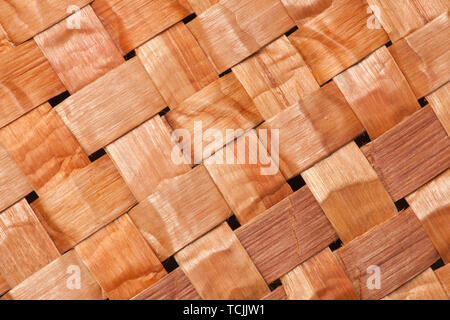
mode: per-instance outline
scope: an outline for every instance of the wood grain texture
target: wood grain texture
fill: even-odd
[[[307,0],[309,1],[301,0],[280,0],[285,7],[288,13],[298,26],[300,26],[304,24],[327,9],[333,4],[333,0]]]
[[[31,192],[32,188],[25,176],[13,160],[8,152],[0,142],[0,212],[12,205],[16,202],[23,198]]]
[[[435,271],[435,273],[448,296],[450,299],[450,264],[448,264],[444,266]]]
[[[335,77],[334,80],[346,98],[353,110],[360,120],[371,138],[375,139],[389,129],[393,127],[420,108],[419,104],[409,85],[386,47],[382,47],[358,64]]]
[[[449,108],[450,98],[450,82],[444,86],[437,90],[427,97],[427,99],[436,115],[449,136],[450,136],[450,112]]]
[[[448,300],[449,298],[445,292],[437,277],[433,271],[430,268],[418,276],[408,282],[384,298],[386,300]]]
[[[441,15],[425,26],[389,47],[390,51],[409,83],[417,98],[426,96],[446,83],[450,80],[450,11]]]
[[[308,10],[302,10],[303,19],[308,19],[305,23],[300,25],[298,30],[289,36],[290,40],[294,44],[310,67],[319,84],[323,84],[330,79],[388,42],[389,38],[383,29],[368,28],[368,21],[371,15],[367,13],[367,4],[365,0],[339,0],[325,1],[315,1],[310,8],[305,2],[302,6],[306,6]]]
[[[406,197],[406,199],[414,212],[421,222],[427,233],[433,242],[435,247],[441,256],[445,263],[450,263],[450,177],[450,169],[443,173],[415,192]]]
[[[260,128],[265,129],[279,129],[280,152],[280,170],[286,178],[290,178],[307,169],[315,163],[355,138],[363,132],[363,127],[349,106],[344,97],[335,84],[331,82],[303,99],[297,104],[283,111],[263,124]],[[266,146],[270,146],[270,139],[268,139]]]
[[[218,79],[217,74],[199,45],[184,23],[180,22],[149,41],[137,49],[136,52],[159,91],[169,106],[176,106],[201,89]]]
[[[368,4],[371,5],[374,10],[379,10],[379,14],[377,14],[378,21],[380,22],[388,34],[392,42],[394,42],[406,36],[413,31],[423,26],[450,8],[450,3],[445,0],[407,0],[403,1],[389,0],[367,0]]]
[[[280,286],[274,290],[270,293],[263,297],[261,300],[287,300],[286,292],[285,291],[283,287],[284,286]]]
[[[75,171],[84,167],[90,164],[88,157],[71,133],[57,114],[47,102],[0,130],[0,141],[7,149],[37,193],[44,193],[55,187],[69,176]]]
[[[98,230],[125,212],[137,202],[134,198],[109,158],[105,156],[86,167],[79,170],[56,187],[40,195],[39,199],[32,203],[32,207],[40,220],[55,243],[60,252],[66,251]]]
[[[201,46],[212,62],[218,73],[222,73],[228,69],[257,51],[264,46],[294,27],[294,22],[291,20],[282,4],[277,0],[221,0],[219,1],[187,25],[199,42]]]
[[[191,13],[191,9],[184,5],[184,1],[170,0],[136,0],[132,2],[125,0],[95,0],[92,6],[96,14],[100,19],[123,55],[128,53],[159,33],[180,21]]]
[[[157,281],[167,274],[166,272],[154,253],[126,213],[110,224],[76,246],[76,250],[106,293],[110,299],[119,300],[126,300],[131,298]]]
[[[135,129],[131,131],[106,147],[108,153],[123,177],[134,196],[140,203],[157,190],[158,185],[165,180],[181,175],[190,171],[191,167],[184,163],[178,165],[173,162],[171,156],[173,151],[177,148],[166,125],[160,116],[157,115]]]
[[[159,259],[163,261],[225,220],[231,215],[231,211],[203,165],[202,165],[185,174],[166,181],[160,184],[155,192],[145,200],[141,202],[130,211],[130,216],[156,253]]]
[[[164,108],[165,104],[139,60],[135,58],[126,62],[76,93],[62,102],[55,109],[66,125],[75,136],[87,154],[92,154],[150,118]]]
[[[0,257],[0,272],[8,284],[12,288],[60,256],[58,251],[43,227],[28,204],[26,200],[22,200],[0,214]]]
[[[281,279],[289,300],[354,300],[358,299],[357,295],[350,281],[329,248],[327,248],[306,261],[285,275]]]
[[[14,44],[10,41],[8,39],[0,23],[0,54],[10,50],[14,47]]]
[[[44,1],[36,0],[29,0],[25,1],[19,0],[0,0],[0,22],[9,39],[17,45],[31,38],[38,33],[48,28],[68,16],[72,13],[70,9],[70,6],[83,7],[93,0],[48,0]]]
[[[71,250],[59,258],[35,273],[3,296],[1,300],[101,300],[106,299],[101,288],[75,251]],[[80,281],[75,281],[74,278],[80,276]],[[81,286],[77,287],[78,283]]]
[[[37,106],[65,91],[65,89],[55,72],[38,47],[34,40],[28,42],[0,54],[0,128],[13,121],[32,109]]]
[[[336,251],[335,254],[361,299],[380,299],[393,291],[423,271],[435,262],[439,257],[437,252],[415,215],[409,209],[404,212],[376,227]],[[381,276],[380,289],[372,288],[367,285],[373,273],[369,269],[370,265],[379,267]]]
[[[397,210],[394,203],[380,181],[376,173],[355,143],[352,142],[301,174],[338,234],[343,243],[347,243],[366,232],[372,228],[397,214]]]
[[[243,133],[255,127],[263,121],[253,102],[232,72],[214,82],[173,108],[166,116],[167,121],[173,129],[187,130],[191,137],[191,141],[181,141],[181,147],[185,150],[191,150],[191,156],[193,163],[197,164],[236,138]],[[199,145],[195,146],[195,128],[197,131],[197,137],[202,132],[204,142],[204,149]],[[226,139],[215,139],[214,133],[207,129],[219,130]],[[233,135],[227,134],[227,130],[235,130]],[[194,152],[197,148],[198,152]]]
[[[0,297],[10,289],[10,288],[6,281],[5,281],[1,275],[0,276]]]
[[[58,75],[64,85],[70,93],[74,93],[121,64],[125,61],[117,48],[90,6],[86,6],[76,15],[80,21],[80,29],[73,29],[73,27],[66,19],[37,35],[34,39]]]
[[[232,68],[233,72],[242,84],[253,100],[263,118],[267,120],[278,114],[281,110],[285,109],[319,88],[317,83],[308,66],[307,66],[298,52],[289,41],[286,36],[282,36],[262,49],[251,57]]]
[[[196,14],[198,15],[205,11],[213,5],[219,2],[221,0],[187,0],[190,5]]]
[[[264,280],[259,272],[233,232],[225,222],[175,255],[176,259],[180,266],[192,283],[201,297],[204,299],[219,300],[239,300],[257,299],[261,298],[270,292]]]
[[[450,140],[448,136],[431,108],[427,107],[420,110],[395,127],[388,131],[378,138],[362,148],[366,156],[372,164],[390,195],[396,201],[414,191],[450,167]]]
[[[252,130],[217,152],[214,156],[205,160],[205,166],[220,191],[241,224],[245,224],[291,194],[292,190],[276,167],[276,163],[272,160],[263,144],[260,142],[254,130]],[[257,159],[251,160],[252,154],[258,152]],[[228,157],[232,157],[233,163],[227,161]],[[265,167],[267,174],[263,171]],[[244,151],[246,154],[239,154]]]
[[[268,284],[281,277],[299,264],[324,248],[337,239],[336,233],[317,202],[307,187],[303,187],[292,195],[286,198],[249,223],[236,230],[236,235],[265,279]]]
[[[164,277],[156,283],[143,291],[134,297],[133,300],[200,300],[200,297],[191,283],[184,273],[181,268],[177,268],[177,269]]]

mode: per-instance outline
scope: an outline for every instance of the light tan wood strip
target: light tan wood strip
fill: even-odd
[[[450,177],[450,170],[447,171],[407,197],[406,198],[417,217],[418,217],[442,258],[446,263],[450,263]]]
[[[12,49],[14,46],[14,44],[10,41],[8,39],[0,23],[0,54],[1,54]]]
[[[426,96],[446,83],[450,80],[450,11],[441,15],[425,26],[389,47],[390,51],[409,83],[417,98]]]
[[[84,152],[76,140],[60,118],[48,103],[46,103],[28,113],[0,130],[0,142],[2,142],[38,194],[46,192],[55,187],[74,172],[75,170],[80,169],[90,164],[88,157]]]
[[[344,244],[363,234],[372,228],[397,214],[397,210],[392,200],[379,179],[376,173],[355,143],[352,142],[301,174],[304,179],[335,229]]]
[[[282,285],[270,293],[262,298],[261,300],[287,300],[287,298],[285,290]]]
[[[159,115],[156,116],[117,140],[106,147],[108,153],[120,172],[138,202],[141,202],[157,190],[158,185],[165,180],[184,174],[191,170],[190,166],[184,163],[178,164],[174,163],[171,156],[173,151],[178,148],[172,140],[170,132]]]
[[[190,14],[192,9],[184,6],[184,1],[170,0],[136,0],[132,2],[125,0],[96,0],[92,5],[95,12],[100,19],[118,47],[121,51],[122,55],[126,54],[139,46],[149,39],[178,22]]]
[[[152,39],[137,49],[137,54],[159,91],[162,95],[169,106],[176,106],[201,89],[218,79],[217,74],[197,42],[184,23],[180,22],[174,26]]]
[[[449,299],[438,279],[434,272],[430,268],[418,276],[408,282],[384,298],[386,300],[447,300]]]
[[[293,300],[356,300],[358,297],[350,281],[329,248],[325,249],[282,277],[281,280],[286,291],[288,299]]]
[[[363,0],[336,0],[332,1],[313,1],[319,5],[314,5],[303,12],[307,16],[302,19],[309,19],[303,24],[289,38],[299,51],[311,69],[318,82],[322,84],[385,44],[389,39],[385,31],[381,28],[368,28],[368,22],[370,15],[367,11],[367,2]]]
[[[448,264],[444,266],[435,271],[435,273],[443,287],[447,294],[450,299],[450,264]]]
[[[300,101],[299,103],[283,111],[273,118],[265,122],[260,128],[265,129],[278,129],[280,145],[280,170],[286,178],[291,178],[301,172],[355,138],[362,133],[364,129],[334,82],[331,82]],[[271,139],[267,139],[267,144],[263,141],[270,152]]]
[[[444,86],[439,89],[427,97],[427,99],[429,102],[439,120],[449,136],[450,134],[450,111],[449,107],[450,99],[450,82]]]
[[[258,138],[254,130],[247,134],[238,138],[237,140],[220,150],[213,156],[205,160],[205,166],[227,202],[241,224],[245,224],[291,194],[292,190],[279,171],[276,163],[267,153],[267,151]],[[253,155],[258,158],[252,160]],[[232,164],[229,160],[232,155]]]
[[[166,181],[160,184],[155,192],[145,200],[142,201],[130,211],[130,216],[156,253],[159,259],[163,261],[225,220],[231,215],[231,211],[203,165],[202,165],[185,174]]]
[[[58,251],[43,227],[28,204],[26,200],[22,200],[0,214],[0,232],[1,236],[0,247],[0,272],[3,276],[8,284],[12,288],[60,256]]]
[[[213,5],[219,2],[221,0],[187,0],[194,11],[197,15],[200,14],[205,11]]]
[[[32,203],[32,207],[40,220],[52,238],[60,252],[66,251],[98,230],[125,212],[137,202],[134,198],[111,161],[108,157],[104,156],[85,168],[79,170],[56,187],[40,195],[39,199]]]
[[[31,38],[38,33],[44,30],[73,13],[73,8],[81,8],[93,0],[48,0],[44,1],[36,0],[29,0],[25,1],[19,0],[0,0],[0,23],[4,29],[9,39],[17,45]]]
[[[4,126],[18,118],[35,107],[62,93],[65,89],[57,75],[36,44],[34,40],[28,42],[0,54],[0,128]]]
[[[64,85],[70,93],[74,93],[105,74],[125,61],[117,48],[90,6],[86,6],[77,13],[77,19],[79,19],[79,28],[74,28],[69,21],[72,17],[62,21],[49,29],[41,33],[34,38],[56,72]]]
[[[280,36],[295,26],[282,5],[278,0],[221,0],[188,24],[189,28],[197,39],[203,49],[209,57],[218,73],[222,73]]]
[[[386,47],[382,47],[375,52],[363,61],[335,77],[334,80],[342,92],[352,108],[360,120],[371,138],[375,139],[389,129],[393,127],[420,108],[419,104],[409,85]]]
[[[352,282],[354,287],[361,299],[380,299],[393,291],[423,271],[435,262],[440,257],[413,212],[409,209],[371,230],[339,249],[335,253],[347,275]],[[375,279],[378,273],[381,277],[378,289]]]
[[[38,271],[7,293],[2,299],[7,300],[101,300],[106,298],[103,293],[101,288],[75,251],[71,250],[59,258]]]
[[[192,283],[202,298],[216,300],[257,299],[261,298],[270,292],[264,280],[248,255],[233,232],[225,222],[175,255],[180,266]]]
[[[286,36],[283,36],[262,49],[253,56],[233,67],[233,72],[242,84],[253,100],[263,118],[267,120],[274,116],[282,110],[287,108],[314,91],[320,89],[318,85],[308,66],[307,66],[298,52],[289,41]]]
[[[307,187],[304,187],[274,206],[252,221],[236,230],[236,235],[265,279],[267,283],[271,283],[294,268],[302,262],[321,250],[337,239],[337,235],[317,202]]]
[[[76,246],[76,250],[106,293],[110,299],[121,300],[126,300],[131,298],[163,277],[166,272],[154,253],[131,220],[127,214],[125,214],[110,224]]]
[[[370,3],[372,12],[377,16],[378,20],[389,35],[390,39],[394,42],[406,36],[413,31],[423,26],[444,12],[450,9],[450,3],[445,0],[405,0],[401,1],[395,0],[367,0],[369,5]]]
[[[310,0],[306,1],[302,0],[281,0],[282,4],[286,7],[288,13],[298,26],[304,25],[307,21],[312,20],[316,16],[323,12],[327,9],[333,4],[333,0]]]
[[[135,58],[126,62],[76,93],[58,105],[55,109],[67,126],[75,136],[87,154],[92,154],[150,118],[164,108],[165,104],[139,60]]]
[[[143,291],[133,298],[133,300],[200,300],[200,297],[191,283],[184,273],[181,268],[177,268],[176,270],[167,275],[156,283],[147,289]]]

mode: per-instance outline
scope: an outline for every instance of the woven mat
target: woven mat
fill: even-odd
[[[0,296],[4,299],[422,299],[449,299],[450,290],[450,1],[446,0],[197,0],[0,0]]]

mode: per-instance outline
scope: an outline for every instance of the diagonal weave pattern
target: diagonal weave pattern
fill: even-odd
[[[440,299],[450,298],[450,1],[444,0],[195,0],[0,0],[0,299]],[[227,138],[210,144],[208,153],[186,154],[185,149],[195,142],[175,139],[180,129],[194,136],[201,120],[203,134],[212,128]],[[234,164],[218,164],[239,142],[255,141],[260,154],[256,163],[240,163],[235,152]],[[263,132],[279,132],[279,152],[273,153],[274,136],[263,139]],[[279,165],[273,175],[261,174],[272,160]],[[373,272],[380,271],[380,285],[372,287]],[[192,161],[173,162],[173,154]],[[224,134],[230,129],[241,129],[232,135]]]

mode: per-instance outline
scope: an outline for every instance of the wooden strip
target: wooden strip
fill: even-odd
[[[382,47],[360,63],[337,76],[333,78],[372,139],[376,138],[399,123],[408,116],[420,109],[418,102],[409,85],[386,47]]]
[[[426,234],[418,220],[409,208],[407,211],[387,221],[352,241],[335,252],[338,259],[361,299],[380,299],[393,291],[423,271],[435,262],[439,257],[431,241]],[[379,267],[380,275],[380,289],[371,286],[377,283],[371,280],[377,275],[375,267]]]
[[[231,215],[231,211],[206,170],[202,165],[185,174],[166,181],[160,184],[155,192],[145,200],[141,202],[130,211],[130,216],[156,253],[159,259],[163,261],[225,220]]]
[[[413,31],[423,26],[444,12],[450,9],[450,3],[445,0],[406,0],[402,1],[392,0],[366,0],[370,6],[375,15],[376,14],[379,21],[388,34],[392,42],[394,42],[406,36]]]
[[[446,263],[450,263],[450,175],[450,170],[447,171],[407,197],[406,198],[414,212],[421,222],[423,226],[442,258]]]
[[[362,149],[376,171],[392,198],[396,201],[414,191],[450,167],[450,140],[448,136],[431,108],[423,108],[398,125],[367,145]]]
[[[190,171],[191,167],[185,163],[175,164],[172,160],[171,154],[177,147],[171,138],[170,132],[159,115],[157,115],[151,119],[106,147],[108,153],[123,177],[138,202],[141,202],[157,190],[158,185],[165,180],[181,175]]]
[[[170,0],[136,0],[132,2],[125,0],[95,0],[92,6],[95,12],[102,22],[123,55],[128,53],[159,33],[180,21],[191,13],[191,9],[184,5],[184,1]]]
[[[166,273],[162,265],[157,258],[127,214],[121,217],[76,246],[76,250],[106,293],[110,299],[121,300],[126,300],[131,298],[163,277]]]
[[[58,251],[43,227],[28,204],[24,199],[0,214],[0,232],[1,236],[0,247],[0,271],[4,278],[11,288],[15,286],[60,256]]]
[[[142,123],[163,109],[165,104],[139,60],[135,58],[124,63],[70,97],[54,108],[88,154],[92,154]]]
[[[232,141],[243,133],[255,127],[263,121],[251,99],[232,72],[214,82],[184,101],[171,110],[166,116],[170,126],[181,134],[190,133],[189,142],[182,142],[183,151],[190,150],[193,163],[197,164],[228,143]],[[199,136],[201,132],[204,141],[212,141],[208,145],[206,142],[202,152],[201,145],[195,145],[195,136]],[[213,130],[218,130],[225,139],[216,139]],[[227,134],[227,130],[234,130],[234,134]]]
[[[265,122],[260,128],[265,129],[278,129],[280,145],[280,170],[286,178],[290,178],[307,169],[312,165],[330,154],[362,133],[364,129],[359,121],[350,108],[344,97],[335,84],[331,82],[293,106],[283,111],[273,118]],[[266,144],[266,146],[270,146],[270,138]]]
[[[38,35],[34,38],[37,43],[67,89],[72,94],[79,90],[121,64],[125,61],[117,48],[90,6],[86,6],[77,13],[77,18],[80,22],[79,29],[75,29],[70,23],[71,16]]]
[[[314,0],[310,1],[294,0],[280,0],[285,7],[288,13],[298,26],[304,25],[304,24],[330,7],[333,3],[333,1],[327,0]]]
[[[305,23],[300,25],[298,30],[289,37],[310,67],[319,84],[323,84],[333,77],[357,62],[386,43],[389,39],[385,31],[381,28],[369,28],[368,23],[370,15],[367,11],[367,4],[365,0],[338,0],[334,1],[313,1],[320,3],[311,7],[307,6],[307,11],[300,8],[302,19],[308,19]]]
[[[430,268],[415,278],[411,280],[384,298],[384,300],[448,300],[449,298],[445,292],[437,277],[433,271]]]
[[[136,203],[134,198],[109,158],[105,156],[83,169],[79,170],[56,187],[40,195],[39,199],[32,203],[32,207],[40,220],[52,238],[60,252],[66,251],[98,230],[125,212]]]
[[[355,291],[350,281],[329,248],[327,248],[322,251],[282,277],[281,280],[290,300],[354,300],[358,299]]]
[[[352,142],[339,150],[335,153],[301,174],[304,179],[335,229],[344,244],[363,234],[372,228],[397,214],[397,210],[394,203],[387,192],[373,169],[356,144]]]
[[[0,142],[0,212],[12,205],[19,200],[23,198],[32,191],[32,189],[29,183],[24,175],[13,160],[11,158],[9,154]]]
[[[409,83],[417,98],[426,96],[446,83],[450,80],[450,11],[441,15],[430,23],[389,47],[390,51]]]
[[[36,0],[29,0],[25,1],[19,0],[0,0],[0,23],[4,29],[9,39],[17,45],[31,38],[38,33],[44,30],[73,13],[72,8],[82,8],[93,0],[48,0],[44,1]]]
[[[197,42],[184,23],[180,22],[174,26],[152,39],[136,50],[139,57],[156,86],[169,106],[176,106],[201,89],[218,79],[218,75],[215,71]]]
[[[8,40],[8,39],[1,25],[0,26],[0,54],[1,54],[12,49],[14,46],[14,44]]]
[[[450,264],[448,264],[444,266],[435,271],[436,275],[441,283],[449,298],[450,298]]]
[[[10,288],[6,281],[5,281],[1,275],[0,276],[0,297],[10,289]]]
[[[267,295],[262,298],[261,300],[287,300],[286,292],[285,291],[283,287],[284,286],[281,286],[279,287]]]
[[[450,82],[444,86],[439,89],[427,97],[427,98],[436,115],[446,131],[448,136],[450,133],[450,113],[448,104],[450,100]]]
[[[219,2],[221,0],[187,0],[192,8],[193,8],[194,12],[198,15],[205,11],[213,5]]]
[[[251,97],[264,119],[269,119],[314,91],[320,89],[318,85],[308,66],[307,66],[298,52],[289,41],[286,36],[283,36],[262,49],[253,56],[237,65],[233,69],[234,73]]]
[[[294,23],[290,18],[281,3],[277,0],[221,0],[188,24],[188,27],[197,39],[203,49],[209,57],[218,73],[221,73],[243,60],[283,34],[294,27]]]
[[[265,279],[268,284],[281,277],[299,264],[324,248],[337,239],[336,233],[308,188],[304,187],[271,208],[248,224],[236,230],[236,235]]]
[[[5,300],[101,300],[105,298],[101,288],[75,251],[72,250],[46,266],[37,272],[7,293],[2,299]]]
[[[69,176],[76,170],[87,166],[90,162],[87,156],[83,151],[81,147],[60,118],[48,103],[46,103],[28,113],[9,125],[0,130],[0,142],[3,143],[11,155],[28,179],[35,190],[39,193],[44,193],[54,188]]]
[[[254,130],[239,138],[235,141],[219,151],[212,157],[205,160],[205,166],[217,186],[232,210],[241,224],[245,224],[291,194],[292,190],[278,170],[277,165],[267,153],[267,151],[258,138]],[[256,164],[251,164],[252,153],[258,158],[252,163]],[[228,160],[229,155],[232,155],[232,163]],[[244,155],[239,154],[243,151]],[[241,148],[243,145],[245,149]]]
[[[257,299],[261,298],[270,292],[262,277],[235,235],[225,222],[175,255],[182,269],[190,280],[197,291],[203,299],[218,300],[240,300]]]
[[[4,126],[18,118],[35,107],[60,94],[65,90],[57,75],[36,44],[33,40],[0,54],[0,128]]]
[[[176,270],[167,275],[156,283],[147,289],[143,291],[133,298],[133,300],[200,300],[200,297],[191,283],[184,273],[181,268],[177,268]]]

